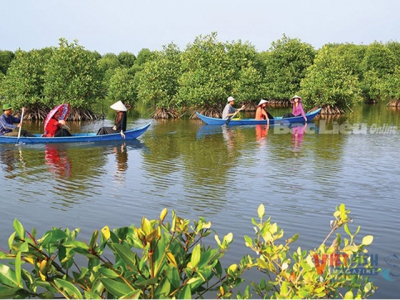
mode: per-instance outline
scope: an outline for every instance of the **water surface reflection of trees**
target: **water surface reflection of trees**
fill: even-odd
[[[222,126],[207,126],[197,121],[181,121],[175,122],[166,122],[153,128],[153,137],[146,136],[146,145],[152,150],[144,156],[146,163],[144,167],[151,176],[152,180],[157,189],[168,189],[172,185],[176,184],[178,176],[182,177],[183,194],[185,195],[185,204],[191,206],[195,209],[208,206],[208,212],[213,209],[217,211],[225,205],[226,193],[226,187],[233,171],[234,167],[238,165],[242,150],[257,147],[256,136],[253,128],[234,128]]]
[[[65,206],[70,207],[83,201],[87,201],[98,193],[102,187],[100,178],[107,172],[104,168],[107,161],[106,157],[109,155],[115,155],[117,164],[115,167],[118,173],[127,171],[127,158],[126,143],[119,144],[103,144],[99,143],[81,144],[70,144],[24,145],[17,146],[13,145],[0,145],[0,160],[4,177],[0,181],[5,181],[7,185],[12,186],[16,189],[23,184],[24,189],[20,189],[21,197],[24,201],[34,201],[38,199],[50,199],[57,206]]]

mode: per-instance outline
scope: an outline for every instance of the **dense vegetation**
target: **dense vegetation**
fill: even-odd
[[[317,50],[307,43],[285,36],[273,43],[268,51],[259,52],[249,43],[240,41],[224,42],[218,41],[216,32],[205,36],[199,36],[182,51],[173,42],[157,52],[143,49],[136,55],[124,51],[117,55],[110,53],[104,55],[86,50],[75,41],[71,43],[61,38],[58,46],[28,51],[0,51],[0,103],[11,102],[16,109],[25,106],[28,110],[28,118],[43,119],[47,110],[62,102],[69,102],[73,108],[72,119],[95,118],[103,114],[103,108],[114,101],[121,100],[131,105],[140,104],[150,109],[156,118],[178,118],[184,115],[192,116],[196,109],[209,115],[219,116],[228,96],[233,95],[238,101],[247,103],[250,109],[262,98],[286,102],[295,94],[301,94],[306,108],[321,107],[330,107],[340,113],[361,101],[398,101],[400,97],[400,42],[391,42],[384,44],[377,42],[367,45],[341,44],[328,44]]]
[[[14,220],[14,230],[8,241],[9,250],[0,253],[0,261],[9,260],[8,264],[0,264],[0,298],[27,298],[106,299],[123,298],[159,299],[230,298],[248,299],[256,296],[263,298],[291,298],[362,299],[372,296],[377,288],[367,276],[359,274],[358,270],[365,270],[364,274],[372,274],[379,271],[366,253],[373,240],[373,236],[357,237],[360,227],[352,232],[349,225],[352,221],[344,204],[340,204],[334,213],[330,231],[325,239],[317,248],[306,250],[299,247],[293,252],[289,249],[299,237],[298,233],[284,240],[284,231],[269,218],[265,219],[265,207],[260,205],[257,212],[258,218],[251,219],[255,232],[253,237],[244,236],[244,243],[254,254],[249,254],[229,266],[223,265],[223,259],[233,241],[233,234],[229,233],[221,239],[215,234],[213,243],[206,240],[212,234],[211,223],[201,217],[191,225],[189,220],[184,219],[172,212],[171,222],[166,222],[167,208],[162,211],[158,220],[149,220],[143,216],[140,226],[133,225],[112,230],[107,226],[93,232],[89,241],[77,241],[80,230],[53,228],[39,237],[35,229],[29,233],[18,220]],[[261,273],[249,284],[245,282],[244,277],[251,270]],[[343,238],[338,232],[330,246],[326,244],[333,233],[342,227],[347,236]],[[87,265],[79,265],[78,261],[86,261]]]

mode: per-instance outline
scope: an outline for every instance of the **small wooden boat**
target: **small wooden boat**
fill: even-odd
[[[196,112],[197,116],[204,122],[209,125],[225,125],[225,124],[229,126],[234,125],[263,125],[267,124],[267,120],[244,119],[236,119],[234,118],[229,121],[225,119],[216,118],[208,117]],[[304,123],[305,121],[301,115],[296,117],[286,118],[278,117],[274,117],[274,119],[270,119],[269,122],[270,125],[284,125],[296,123]],[[322,108],[315,110],[306,114],[307,122],[313,120],[320,112]]]
[[[98,135],[95,133],[84,133],[72,134],[72,136],[60,137],[44,137],[43,138],[41,134],[37,134],[33,137],[29,137],[21,136],[18,140],[18,137],[12,136],[0,136],[0,144],[18,144],[16,143],[25,144],[39,144],[62,143],[77,143],[119,141],[132,140],[136,139],[143,134],[149,127],[152,123],[148,123],[147,125],[137,128],[125,131],[125,140],[120,133],[111,134],[103,135]]]

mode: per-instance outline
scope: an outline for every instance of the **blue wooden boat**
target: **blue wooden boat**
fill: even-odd
[[[143,134],[149,127],[152,123],[148,123],[147,125],[137,128],[125,131],[125,140],[120,133],[103,135],[96,135],[96,133],[80,133],[65,137],[44,137],[43,138],[41,134],[37,134],[33,137],[27,137],[21,136],[18,140],[18,137],[12,136],[0,136],[0,144],[39,144],[62,143],[79,143],[96,142],[119,141],[133,140],[136,139]]]
[[[263,125],[267,124],[267,120],[243,119],[237,119],[233,118],[228,123],[226,119],[208,117],[196,112],[197,116],[204,122],[209,125],[225,125],[225,124],[229,126],[234,125]],[[270,125],[286,125],[296,123],[304,123],[305,121],[301,115],[296,117],[286,118],[278,117],[274,117],[274,119],[270,119],[269,122]],[[306,114],[307,122],[313,120],[320,112],[322,108],[318,108],[317,110],[310,112]]]

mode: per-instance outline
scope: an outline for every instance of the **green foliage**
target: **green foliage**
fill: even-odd
[[[133,66],[136,60],[136,56],[133,54],[129,52],[122,52],[118,55],[118,59],[121,65],[125,67],[129,68]]]
[[[106,99],[116,101],[120,100],[125,103],[129,103],[132,105],[136,99],[135,95],[136,89],[135,91],[133,80],[133,76],[129,72],[128,68],[118,68],[114,70],[114,74],[111,78],[109,82]]]
[[[121,63],[117,56],[118,55],[116,55],[112,53],[107,53],[99,59],[97,60],[97,64],[100,72],[102,76],[102,86],[104,90],[107,99],[108,98],[113,98],[113,96],[110,97],[110,93],[111,93],[111,95],[116,93],[115,88],[116,87],[117,87],[114,82],[113,86],[114,84],[114,89],[110,92],[109,90],[110,88],[110,81],[111,79],[114,75],[117,69],[121,67]]]
[[[216,41],[217,34],[213,33],[204,37],[200,36],[196,38],[193,44],[189,44],[186,50],[182,53],[181,58],[182,75],[178,80],[180,88],[177,97],[178,103],[186,103],[189,105],[197,107],[217,107],[226,102],[226,99],[231,93],[233,85],[232,78],[234,78],[235,71],[232,67],[230,59],[226,54],[226,49],[223,43]]]
[[[238,100],[254,100],[262,97],[259,87],[262,80],[261,74],[262,64],[254,47],[247,43],[244,44],[240,42],[223,44],[216,41],[216,34],[204,37],[199,36],[192,45],[191,45],[182,53],[175,44],[171,44],[164,48],[162,52],[154,52],[153,59],[144,64],[142,69],[137,74],[135,78],[139,98],[146,103],[158,108],[185,108],[185,106],[197,106],[200,100],[204,106],[209,107],[218,106],[225,102],[227,95],[233,93]]]
[[[8,51],[0,50],[0,73],[6,74],[8,69],[10,65],[12,60],[14,59],[15,55],[12,51]]]
[[[240,101],[245,101],[258,100],[264,96],[261,86],[263,81],[264,65],[259,55],[253,46],[248,43],[243,43],[239,40],[238,42],[225,43],[226,51],[231,67],[234,71],[231,79],[232,83],[232,92],[229,94],[235,95],[235,98]]]
[[[365,73],[363,82],[364,84],[364,93],[368,99],[381,100],[385,100],[389,101],[393,99],[400,99],[400,92],[399,88],[400,80],[400,66],[395,66],[393,74],[387,74],[380,78],[377,71],[369,71]]]
[[[27,52],[20,50],[18,50],[8,69],[7,75],[1,83],[1,94],[5,96],[16,108],[24,106],[38,108],[43,98],[43,91],[45,67],[51,56],[51,50],[42,51],[34,50]]]
[[[152,59],[153,57],[153,52],[150,50],[146,48],[144,48],[140,50],[135,61],[134,65],[140,66],[144,65],[147,61]]]
[[[395,73],[396,67],[400,61],[400,57],[396,57],[395,53],[399,56],[400,52],[396,44],[390,44],[386,46],[376,42],[367,47],[365,55],[362,64],[364,77],[362,82],[363,90],[363,95],[365,99],[381,100],[384,99],[391,100],[398,92],[398,87],[392,86],[396,81],[395,77],[399,75]]]
[[[396,65],[395,69],[393,74],[385,75],[382,81],[382,85],[383,93],[385,96],[385,98],[389,100],[394,99],[400,99],[400,88],[399,90],[400,82],[400,65]]]
[[[236,99],[251,100],[259,100],[264,97],[264,93],[260,87],[263,83],[263,79],[261,73],[257,71],[254,67],[251,66],[247,67],[243,67],[238,73],[238,77],[232,91],[232,94],[235,95]]]
[[[366,50],[364,58],[362,63],[363,71],[365,72],[372,71],[376,72],[378,78],[382,78],[385,74],[392,74],[396,65],[396,58],[393,52],[389,48],[384,45],[380,43],[375,42],[368,46]]]
[[[171,43],[160,52],[154,52],[153,59],[148,61],[143,65],[143,69],[135,75],[135,82],[138,92],[138,96],[145,104],[160,108],[171,108],[179,104],[174,101],[178,88],[178,79],[181,75],[180,60],[181,51],[179,49],[175,44]]]
[[[86,50],[75,41],[70,44],[64,39],[60,39],[60,43],[59,48],[56,48],[46,67],[44,77],[44,91],[45,101],[48,106],[52,107],[57,104],[65,102],[69,102],[71,106],[77,108],[90,109],[100,95],[101,91],[101,74],[98,67],[96,57],[92,52]]]
[[[313,64],[308,68],[306,76],[302,81],[300,94],[306,99],[306,107],[329,105],[345,109],[361,99],[360,95],[361,91],[358,76],[353,72],[356,68],[353,64],[349,63],[353,58],[351,55],[347,56],[345,51],[338,47],[322,47],[318,52]]]
[[[138,54],[136,59],[134,63],[130,68],[129,71],[131,75],[134,75],[142,70],[143,70],[145,63],[154,59],[156,59],[157,53],[155,52],[153,52],[146,48],[143,48]]]
[[[383,83],[383,78],[380,78],[377,71],[371,70],[364,72],[363,76],[364,76],[362,83],[363,83],[362,88],[362,90],[364,98],[368,99],[380,100],[383,96],[384,98]]]
[[[113,70],[121,66],[120,60],[118,59],[117,55],[116,55],[112,53],[107,53],[98,60],[97,59],[97,63],[99,70],[103,73],[104,73],[109,70]]]
[[[398,84],[398,66],[400,66],[400,43],[394,42],[383,44],[376,42],[369,45],[339,44],[327,44],[316,52],[311,45],[285,36],[272,43],[270,50],[259,53],[249,42],[234,41],[223,43],[217,40],[217,32],[198,37],[181,52],[173,43],[154,53],[145,47],[136,55],[125,51],[118,54],[108,53],[102,56],[97,52],[87,51],[75,41],[71,44],[61,38],[58,49],[53,47],[26,52],[19,50],[14,54],[10,51],[0,51],[0,90],[1,102],[8,101],[17,109],[24,106],[29,110],[43,111],[63,102],[69,102],[73,108],[90,110],[105,99],[110,100],[126,99],[126,101],[139,103],[156,110],[169,111],[166,115],[178,116],[191,110],[199,109],[213,113],[221,112],[228,96],[232,95],[239,101],[257,101],[261,98],[284,100],[290,99],[294,94],[300,94],[303,98],[306,108],[330,105],[344,110],[361,100],[388,100],[399,99]]]
[[[359,258],[367,252],[366,248],[372,241],[372,236],[365,236],[360,244],[355,244],[355,237],[361,228],[359,226],[353,235],[349,229],[349,225],[352,221],[349,217],[350,210],[346,209],[345,205],[341,204],[336,209],[332,223],[332,229],[325,240],[317,249],[306,251],[299,247],[294,253],[289,253],[289,246],[299,238],[298,233],[281,243],[277,242],[283,238],[284,232],[276,223],[272,223],[270,218],[264,221],[265,208],[261,205],[258,210],[259,223],[255,218],[252,222],[256,231],[256,238],[245,237],[246,245],[258,254],[257,259],[243,258],[241,262],[241,267],[257,266],[264,275],[259,283],[252,283],[252,287],[259,296],[263,298],[342,298],[349,295],[359,298],[366,298],[372,295],[376,289],[367,277],[351,273],[352,269],[359,267],[367,269],[372,269],[371,261],[364,261]],[[350,239],[344,238],[338,233],[331,246],[326,246],[325,243],[331,235],[340,227],[344,228]]]
[[[385,46],[393,53],[395,60],[395,64],[396,66],[400,66],[400,42],[394,41],[392,41],[385,44]]]
[[[362,63],[368,46],[361,45],[347,44],[337,44],[335,45],[328,45],[329,48],[333,48],[332,51],[337,55],[343,57],[345,66],[352,74],[356,75],[361,81],[363,77],[363,72]]]
[[[264,86],[263,88],[266,98],[281,100],[285,100],[289,99],[300,90],[300,82],[306,75],[307,68],[312,65],[315,55],[315,51],[311,45],[302,42],[298,39],[291,39],[283,35],[282,39],[272,43],[272,45],[268,54],[264,56],[265,62],[265,73]]]
[[[256,50],[255,47],[247,42],[243,44],[240,40],[236,42],[230,42],[225,43],[226,53],[235,72],[234,79],[240,78],[237,76],[241,70],[245,68],[252,67],[256,69],[262,76],[265,66],[259,54]]]
[[[372,268],[370,260],[362,261],[355,255],[364,254],[374,238],[366,235],[358,245],[355,241],[360,227],[353,233],[349,229],[349,211],[343,204],[336,208],[331,231],[325,240],[317,249],[306,251],[299,248],[290,254],[290,244],[298,239],[298,234],[280,243],[285,232],[269,218],[265,220],[265,208],[261,204],[258,209],[258,222],[254,217],[251,222],[255,228],[255,237],[244,236],[245,245],[255,252],[256,256],[247,255],[238,263],[224,268],[221,261],[233,241],[233,234],[229,233],[221,239],[215,234],[216,246],[205,246],[205,240],[211,233],[211,223],[202,218],[192,224],[172,211],[171,222],[165,221],[169,211],[164,209],[157,220],[142,218],[140,226],[133,225],[112,230],[107,226],[93,232],[88,242],[77,241],[79,230],[53,228],[38,238],[35,228],[30,234],[16,218],[13,225],[15,230],[8,240],[9,252],[0,253],[0,260],[8,260],[10,264],[0,264],[0,298],[57,298],[142,298],[159,299],[178,298],[186,299],[210,297],[217,298],[234,298],[234,289],[244,284],[243,274],[254,267],[261,272],[260,283],[253,282],[237,293],[236,298],[252,298],[252,291],[263,298],[330,298],[349,297],[366,298],[372,295],[376,288],[366,276],[348,273],[354,267]],[[341,226],[350,238],[342,238],[338,233],[331,247],[325,245],[326,240]],[[335,257],[333,269],[325,263],[327,255]],[[77,266],[78,256],[86,257],[86,266]]]

